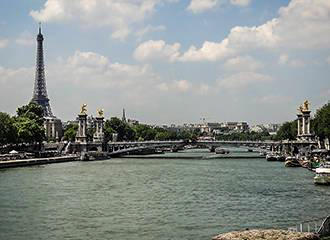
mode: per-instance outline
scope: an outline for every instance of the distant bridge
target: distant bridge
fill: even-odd
[[[279,150],[285,148],[297,147],[316,146],[318,143],[311,141],[306,141],[302,142],[298,141],[209,141],[201,140],[193,142],[180,140],[178,141],[146,141],[124,142],[110,142],[107,144],[108,152],[112,153],[113,152],[125,154],[133,151],[138,148],[143,149],[167,148],[178,149],[182,148],[186,145],[192,145],[192,146],[208,148],[213,152],[216,147],[227,146],[232,146],[252,148],[264,148],[275,149]]]
[[[108,142],[108,146],[111,148],[123,148],[135,146],[151,146],[170,147],[176,145],[184,145],[207,146],[216,146],[216,147],[225,145],[242,146],[253,147],[264,146],[268,146],[291,145],[301,145],[305,146],[312,145],[317,145],[317,142],[313,141],[257,141],[222,141],[224,140],[216,141],[211,141],[199,140],[194,142],[179,140],[177,141],[146,141],[124,142]]]
[[[47,151],[51,150],[62,153],[73,152],[95,151],[113,153],[119,154],[132,153],[135,151],[140,151],[148,149],[167,148],[174,150],[182,149],[184,146],[189,145],[201,148],[208,148],[213,151],[218,147],[227,146],[231,146],[251,148],[266,148],[269,150],[283,150],[292,151],[292,149],[306,147],[314,148],[317,146],[317,142],[313,141],[212,141],[208,140],[188,141],[179,140],[177,141],[145,141],[123,142],[115,142],[101,143],[89,142],[85,144],[75,143],[48,143],[43,145],[43,149]],[[21,151],[31,151],[32,149],[36,149],[40,150],[40,144],[32,144],[28,145],[24,144],[16,145],[11,144],[11,145],[0,146],[0,152],[8,152],[13,149]]]

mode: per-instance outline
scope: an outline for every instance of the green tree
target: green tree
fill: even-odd
[[[14,125],[17,129],[18,141],[27,143],[40,142],[45,139],[45,133],[43,123],[43,110],[41,106],[32,102],[27,105],[25,105],[17,109],[17,116],[15,119]]]
[[[126,123],[122,121],[118,118],[116,117],[112,117],[111,119],[106,121],[105,125],[110,131],[110,128],[116,133],[118,134],[118,141],[130,141],[135,140],[135,131]]]
[[[93,141],[93,137],[95,132],[96,132],[96,127],[88,127],[86,133],[87,141]]]
[[[150,140],[154,140],[159,130],[157,127],[158,131],[157,130],[147,125],[141,124],[139,124],[135,126],[134,129],[136,133],[136,138],[142,140],[148,141]]]
[[[182,140],[186,141],[193,140],[193,135],[190,131],[184,130],[177,133],[177,138],[178,140]]]
[[[312,122],[312,127],[316,135],[317,136],[321,139],[319,140],[324,140],[325,138],[329,138],[330,140],[330,103],[326,104],[321,108],[322,109],[317,110],[316,114]]]
[[[297,136],[297,121],[295,120],[296,121],[286,122],[285,122],[280,128],[277,133],[275,137],[275,140],[295,140]]]
[[[64,140],[66,140],[74,142],[75,140],[76,135],[78,130],[78,125],[76,124],[69,124],[66,128],[64,132]]]
[[[17,140],[17,133],[16,129],[14,125],[14,120],[11,116],[6,113],[0,112],[0,144],[2,144],[15,143]]]
[[[111,141],[112,140],[112,136],[115,132],[116,133],[112,127],[111,127],[109,119],[108,121],[107,119],[104,125],[104,138],[105,142]]]
[[[167,131],[161,131],[157,132],[157,133],[155,137],[155,140],[162,141],[170,140],[171,138],[171,134]]]
[[[43,111],[42,107],[38,104],[33,102],[31,102],[27,105],[25,105],[17,109],[17,117],[26,117],[30,119],[31,120],[35,120],[37,124],[42,125],[43,125],[44,120],[43,117]]]

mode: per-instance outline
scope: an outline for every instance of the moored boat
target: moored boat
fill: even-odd
[[[320,167],[315,169],[316,174],[314,178],[314,183],[317,184],[326,185],[330,185],[330,162],[325,162],[327,163],[323,163]]]
[[[285,167],[301,167],[301,166],[297,158],[295,157],[290,156],[286,158],[285,161]]]
[[[216,148],[215,151],[216,154],[229,154],[229,150],[227,149],[220,148]]]
[[[284,162],[285,162],[286,158],[285,155],[278,155],[277,157],[277,161]]]
[[[277,155],[272,153],[268,153],[266,156],[266,160],[269,161],[277,161],[278,156]]]

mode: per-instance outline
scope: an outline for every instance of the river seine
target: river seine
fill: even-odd
[[[219,159],[207,158],[211,154],[206,152],[179,153],[188,159],[150,159],[146,158],[136,159],[121,158],[104,161],[63,163],[50,165],[0,170],[0,239],[7,240],[16,239],[45,239],[49,240],[62,239],[96,240],[113,239],[156,239],[160,240],[185,239],[207,240],[220,233],[248,228],[287,228],[308,219],[330,215],[330,187],[314,186],[313,181],[313,173],[301,168],[285,168],[283,163],[275,162],[268,162],[264,159]]]

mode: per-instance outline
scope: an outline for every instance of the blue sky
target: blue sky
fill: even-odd
[[[74,119],[82,103],[87,103],[89,113],[95,115],[96,108],[104,108],[106,117],[119,116],[124,107],[129,118],[135,118],[147,123],[170,123],[199,122],[202,117],[210,121],[247,121],[251,123],[281,122],[294,119],[297,107],[306,99],[310,100],[314,111],[330,99],[329,69],[330,65],[330,1],[324,0],[152,0],[40,0],[29,1],[5,0],[1,2],[0,15],[0,110],[14,114],[17,107],[27,103],[31,99],[34,79],[37,28],[40,20],[45,38],[45,57],[47,89],[53,111],[62,120]]]

